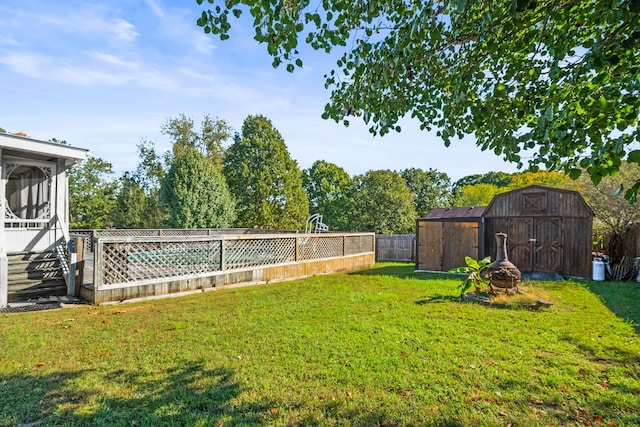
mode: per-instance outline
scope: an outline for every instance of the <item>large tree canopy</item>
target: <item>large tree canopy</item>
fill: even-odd
[[[602,180],[601,184],[596,187],[587,182],[582,183],[585,188],[583,192],[588,202],[595,212],[595,224],[596,228],[605,233],[613,232],[618,235],[622,235],[631,225],[640,222],[640,210],[637,206],[633,206],[619,194],[619,188],[630,182],[640,179],[640,169],[624,161],[620,169],[620,173],[615,177],[608,177]]]
[[[118,183],[113,178],[113,168],[112,164],[98,157],[91,157],[83,163],[72,168],[69,173],[70,228],[83,228],[100,229],[110,225],[112,212],[116,202],[115,196]]]
[[[413,204],[419,217],[425,216],[434,208],[451,206],[453,198],[451,187],[451,182],[447,174],[434,169],[430,169],[426,171],[418,168],[410,168],[401,171],[400,174],[405,180],[407,185],[412,192],[414,197]]]
[[[162,132],[170,137],[173,145],[172,149],[174,157],[180,155],[182,151],[194,148],[212,160],[217,166],[222,167],[225,149],[223,143],[231,138],[232,134],[232,128],[225,120],[218,118],[212,119],[209,115],[205,115],[200,125],[199,132],[193,119],[182,114],[177,117],[168,119],[166,123],[162,128]]]
[[[487,184],[492,184],[498,187],[506,187],[511,183],[512,175],[505,172],[490,171],[484,174],[472,174],[459,179],[453,184],[452,188],[453,194],[458,194],[465,186],[474,185],[482,183]]]
[[[342,168],[332,163],[322,160],[318,160],[308,169],[303,171],[302,180],[302,185],[308,196],[310,213],[318,213],[323,215],[323,221],[332,231],[337,230],[348,231],[349,227],[349,218],[352,207],[352,202],[350,197],[352,182],[351,178],[347,172]]]
[[[436,128],[446,145],[467,134],[474,135],[481,150],[491,150],[512,162],[523,163],[525,149],[531,167],[542,165],[551,170],[563,170],[576,179],[584,169],[597,184],[603,176],[616,174],[623,158],[640,164],[638,122],[640,111],[640,0],[498,0],[490,2],[479,0],[436,1],[430,0],[373,1],[369,0],[322,0],[320,6],[307,0],[291,2],[267,2],[260,0],[209,0],[214,9],[203,11],[198,23],[206,33],[218,34],[221,39],[229,38],[229,14],[239,18],[247,9],[251,15],[257,41],[266,45],[275,67],[285,63],[288,72],[304,65],[297,49],[301,39],[314,48],[329,52],[338,45],[344,52],[333,70],[326,74],[326,87],[332,91],[323,116],[339,121],[350,115],[360,116],[376,135],[399,129],[398,120],[405,116],[416,118],[424,129]],[[640,181],[635,181],[625,194],[633,200],[640,190]]]
[[[116,197],[115,208],[111,217],[113,224],[116,228],[131,229],[158,228],[148,226],[148,221],[157,219],[155,217],[147,214],[147,197],[143,188],[133,176],[130,172],[126,172],[119,178],[119,186]]]
[[[498,194],[508,191],[506,187],[498,187],[497,185],[490,183],[480,183],[467,185],[461,188],[456,194],[453,205],[458,207],[479,206],[488,206],[494,197]]]
[[[603,243],[613,263],[621,262],[623,256],[634,256],[632,245],[625,246],[623,237],[630,227],[640,222],[640,209],[624,199],[620,193],[620,188],[640,179],[640,168],[627,162],[623,162],[618,175],[614,177],[605,177],[599,185],[595,186],[583,178],[583,193],[587,201],[595,212],[594,225],[594,233],[599,243]]]
[[[410,233],[415,230],[415,220],[417,216],[413,202],[414,197],[410,188],[406,185],[406,181],[397,172],[388,170],[372,170],[363,175],[353,177],[353,199],[354,203],[351,222],[353,229],[361,231],[371,231],[381,234]]]
[[[302,173],[295,160],[291,158],[281,134],[265,116],[247,116],[243,124],[241,134],[236,134],[234,142],[227,151],[223,170],[231,192],[237,198],[237,227],[257,227],[286,230],[302,229],[309,212],[308,198],[302,186]]]
[[[168,222],[172,228],[227,228],[231,226],[236,217],[234,202],[224,177],[220,169],[214,162],[192,147],[183,149],[175,158],[160,187],[160,199],[168,208],[170,215]]]

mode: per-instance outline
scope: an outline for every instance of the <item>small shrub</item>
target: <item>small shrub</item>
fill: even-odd
[[[481,260],[476,260],[467,256],[465,258],[466,266],[453,269],[448,271],[454,273],[464,273],[469,275],[466,278],[458,288],[461,296],[474,286],[476,292],[491,292],[492,288],[491,284],[485,273],[492,262],[489,256]]]

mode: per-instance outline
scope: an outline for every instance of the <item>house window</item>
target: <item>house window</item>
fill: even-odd
[[[51,168],[28,165],[7,164],[6,203],[5,219],[10,221],[23,220],[46,220],[50,219],[51,213]]]

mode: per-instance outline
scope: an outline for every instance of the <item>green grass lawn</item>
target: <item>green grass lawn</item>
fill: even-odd
[[[460,302],[456,289],[461,279],[450,275],[414,273],[410,264],[378,264],[373,269],[357,273],[322,276],[291,282],[224,290],[183,297],[105,307],[84,306],[43,312],[0,314],[0,425],[209,426],[305,425],[358,426],[554,426],[561,425],[640,426],[640,341],[638,335],[640,287],[637,283],[553,282],[537,283],[555,304],[543,310],[501,309]]]

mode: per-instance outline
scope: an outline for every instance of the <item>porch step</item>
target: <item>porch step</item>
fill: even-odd
[[[28,252],[12,253],[7,255],[8,261],[8,298],[9,302],[15,302],[50,296],[56,296],[65,295],[67,291],[64,275],[57,257],[57,253],[53,251],[45,252]]]
[[[49,258],[45,259],[29,260],[24,260],[8,261],[8,273],[30,270],[37,269],[56,269],[60,267],[60,263],[58,259]]]
[[[11,303],[49,297],[52,296],[62,296],[67,294],[67,287],[64,280],[48,280],[46,281],[35,281],[30,284],[25,283],[17,285],[9,284],[8,302]]]
[[[9,263],[23,261],[33,261],[53,259],[57,259],[57,252],[53,251],[43,251],[41,252],[15,252],[7,254],[8,261]]]
[[[56,268],[34,269],[8,271],[8,284],[44,280],[48,280],[65,279],[61,269],[58,267]]]

